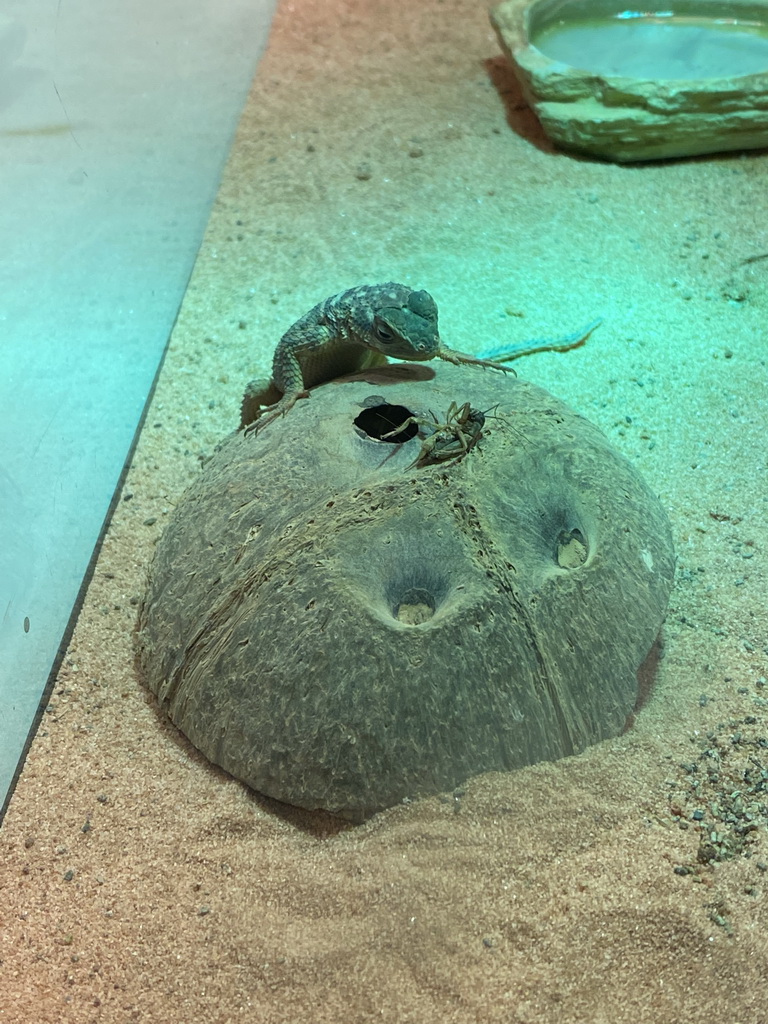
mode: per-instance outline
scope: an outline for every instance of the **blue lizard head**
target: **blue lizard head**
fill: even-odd
[[[409,291],[405,303],[386,305],[377,308],[374,313],[371,333],[374,340],[372,346],[391,357],[412,361],[425,361],[434,358],[440,349],[441,343],[438,331],[438,310],[435,302],[427,291]]]

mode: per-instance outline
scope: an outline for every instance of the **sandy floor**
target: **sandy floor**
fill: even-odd
[[[300,0],[280,6],[139,446],[48,709],[0,833],[0,1021],[35,1022],[442,1022],[757,1024],[768,1021],[768,634],[765,440],[768,260],[743,261],[768,252],[765,153],[622,168],[554,154],[525,109],[478,0],[350,0],[333,4]],[[243,382],[266,369],[278,336],[316,301],[351,284],[391,279],[429,289],[438,301],[445,341],[464,350],[572,330],[599,315],[606,321],[583,348],[568,354],[536,355],[516,367],[597,423],[659,493],[672,521],[679,561],[656,688],[632,731],[573,759],[468,781],[462,799],[436,798],[393,809],[356,828],[270,804],[209,765],[159,717],[132,672],[132,630],[149,560],[170,509],[219,438],[235,426]]]

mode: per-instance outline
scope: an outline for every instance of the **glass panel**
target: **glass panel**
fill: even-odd
[[[0,20],[0,617],[0,799],[9,786],[141,416],[193,264],[238,117],[269,28],[274,0],[213,0],[191,4],[186,0],[103,0],[97,5],[79,0],[6,0]]]

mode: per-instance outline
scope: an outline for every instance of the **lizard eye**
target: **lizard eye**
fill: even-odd
[[[376,336],[381,342],[391,342],[394,338],[394,333],[389,328],[382,324],[377,323],[374,328]]]

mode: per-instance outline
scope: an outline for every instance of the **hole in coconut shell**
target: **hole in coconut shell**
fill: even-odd
[[[435,612],[435,600],[432,594],[421,588],[412,588],[405,593],[393,610],[394,617],[406,625],[418,625],[432,618]]]
[[[587,539],[577,527],[569,531],[561,531],[557,541],[555,560],[561,568],[573,570],[580,567],[587,559],[589,552]]]
[[[392,436],[386,436],[404,425],[408,419],[415,415],[412,411],[403,406],[384,403],[363,409],[354,421],[355,426],[366,435],[373,439],[395,444],[401,444],[410,440],[418,434],[418,426],[414,423],[410,423]]]

